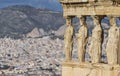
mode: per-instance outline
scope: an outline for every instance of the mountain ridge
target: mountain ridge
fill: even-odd
[[[0,0],[0,8],[3,8],[15,5],[28,5],[32,6],[36,8],[41,8],[48,9],[56,11],[62,11],[62,7],[59,2],[58,0]]]
[[[41,29],[41,27],[44,31],[49,33],[49,34],[53,32],[51,31],[55,31],[58,30],[63,24],[64,26],[65,21],[63,17],[61,12],[57,12],[49,10],[43,9],[38,8],[40,9],[38,9],[31,6],[25,5],[14,5],[16,6],[12,6],[4,8],[0,10],[0,37],[4,37],[6,36],[15,38],[18,37],[18,38],[23,36],[24,35],[25,35],[30,32],[35,28]]]

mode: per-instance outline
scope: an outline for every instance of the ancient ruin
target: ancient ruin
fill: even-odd
[[[119,29],[117,26],[116,22],[116,18],[119,18],[120,16],[120,0],[60,0],[61,5],[62,3],[63,9],[63,14],[66,19],[66,23],[67,27],[65,34],[65,52],[66,58],[62,65],[62,76],[120,76],[120,56],[119,58],[120,52],[119,47],[120,43],[119,39],[120,39]],[[103,63],[101,62],[101,58],[103,34],[101,25],[101,21],[104,17],[108,17],[110,22],[110,28],[108,32],[108,41],[106,47],[107,63]],[[87,43],[88,35],[87,37],[88,30],[86,26],[86,16],[91,16],[93,20],[95,28],[92,30],[92,37],[91,44],[89,48],[89,52],[91,57],[91,62],[85,62],[85,55],[86,49],[85,47]],[[74,17],[78,17],[80,22],[80,26],[81,26],[78,32],[77,38],[78,52],[78,62],[75,62],[72,58],[73,43],[73,39],[74,29],[72,24],[72,20]]]

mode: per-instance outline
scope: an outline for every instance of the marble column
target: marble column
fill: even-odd
[[[74,29],[72,23],[72,17],[67,17],[66,20],[66,26],[67,26],[64,37],[65,50],[65,54],[66,58],[65,57],[65,62],[70,62],[72,60],[72,56],[73,44],[73,37]]]
[[[108,40],[106,48],[106,52],[107,56],[108,64],[117,64],[118,62],[117,57],[118,55],[117,54],[119,49],[118,44],[119,46],[119,28],[115,25],[117,25],[116,22],[116,17],[112,16],[109,16],[110,22],[110,28],[108,32]]]
[[[92,31],[92,35],[91,44],[89,48],[89,50],[91,58],[91,62],[94,63],[100,63],[101,58],[102,44],[102,29],[100,24],[102,19],[102,17],[100,16],[92,16],[94,24],[94,29]]]
[[[86,17],[85,16],[81,16],[80,18],[79,16],[80,24],[80,28],[77,35],[77,39],[78,43],[77,41],[78,51],[78,59],[80,63],[83,62],[85,62],[85,58],[86,46],[88,35],[88,31],[86,21]]]

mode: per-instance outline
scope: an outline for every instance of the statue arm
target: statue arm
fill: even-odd
[[[118,41],[120,37],[120,31],[118,27],[117,35]]]
[[[87,44],[88,40],[88,38],[86,38],[85,45]]]
[[[74,30],[72,26],[71,27],[71,36],[73,36],[74,32]]]

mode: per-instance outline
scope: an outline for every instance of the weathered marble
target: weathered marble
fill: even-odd
[[[117,58],[118,54],[117,56],[118,49],[119,39],[119,29],[116,25],[116,17],[112,17],[111,19],[110,17],[110,22],[111,26],[109,30],[108,36],[108,40],[106,48],[107,57],[108,61],[108,64],[117,64],[118,60]]]
[[[86,51],[85,47],[87,42],[87,36],[88,38],[87,34],[88,30],[87,32],[86,21],[85,23],[86,18],[84,17],[80,17],[80,22],[81,28],[80,26],[79,32],[77,36],[78,46],[77,44],[78,48],[78,58],[79,62],[84,62],[85,60],[85,51],[86,53],[85,49]]]
[[[74,31],[73,27],[71,23],[71,18],[67,18],[67,28],[65,32],[64,38],[65,48],[65,54],[66,58],[65,61],[67,62],[72,60],[72,56],[73,42],[73,31]]]
[[[95,16],[91,17],[93,18],[93,21],[95,26],[92,32],[92,37],[91,44],[89,49],[91,58],[91,62],[94,63],[99,63],[101,58],[102,42],[102,29],[99,22],[99,17]]]
[[[73,39],[73,35],[74,31],[73,32],[72,20],[69,25],[69,20],[66,20],[68,25],[65,34],[65,46],[66,58],[66,62],[62,64],[62,76],[120,76],[119,71],[120,73],[120,65],[119,67],[120,61],[120,56],[119,58],[120,52],[120,36],[119,38],[120,34],[119,29],[116,25],[116,17],[119,17],[120,15],[120,0],[60,0],[61,5],[62,3],[63,9],[63,16],[66,18],[70,17],[68,18],[79,17],[80,19],[80,24],[81,26],[79,30],[78,31],[77,38],[78,54],[78,58],[79,62],[72,60]],[[108,63],[101,63],[101,59],[103,36],[103,30],[101,26],[101,22],[104,17],[109,17],[110,19],[110,28],[108,32],[108,41],[106,46],[106,50],[107,58]],[[89,49],[89,53],[91,58],[91,62],[87,63],[85,63],[85,52],[86,48],[85,47],[87,43],[87,37],[88,39],[87,32],[88,30],[86,26],[86,21],[85,17],[88,17],[86,16],[91,16],[93,20],[94,28],[92,31],[92,35],[90,44]]]

